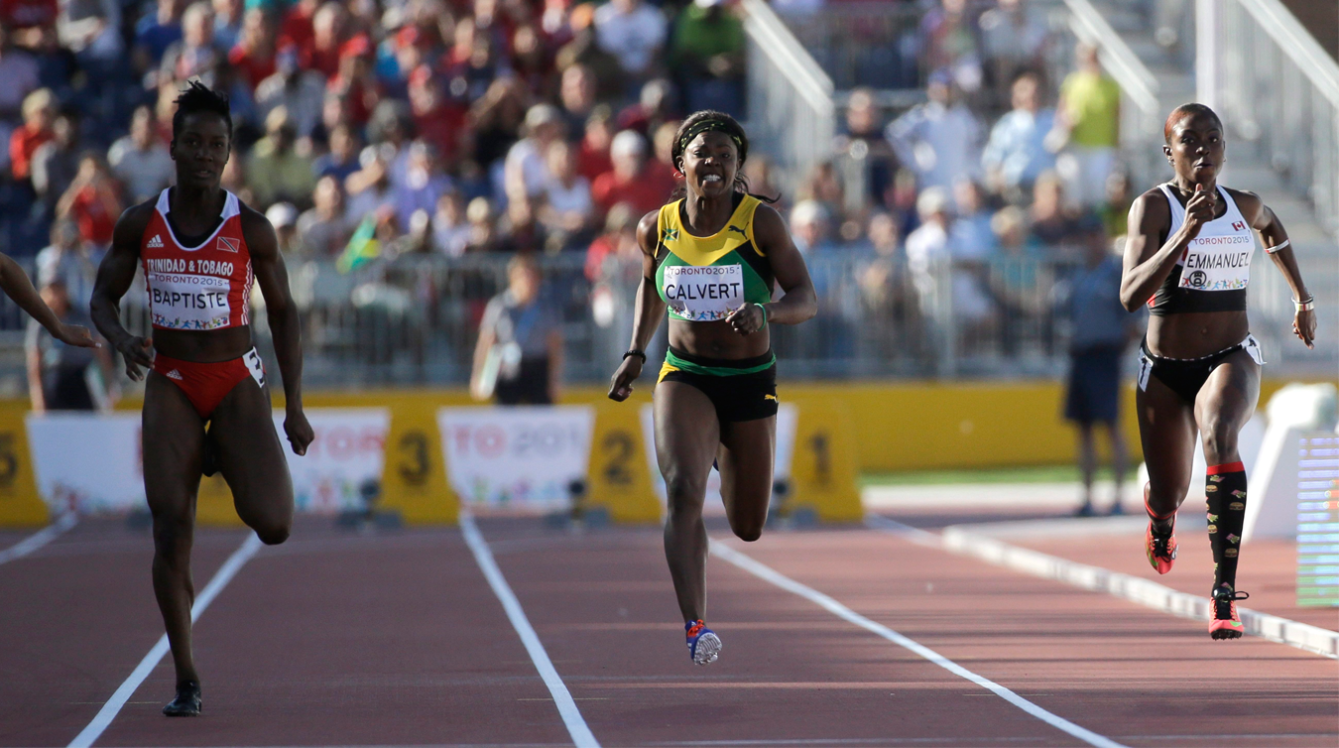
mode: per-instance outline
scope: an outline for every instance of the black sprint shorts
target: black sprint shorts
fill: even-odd
[[[724,376],[689,372],[667,364],[662,368],[658,382],[679,382],[692,386],[705,394],[715,407],[718,420],[723,423],[755,420],[775,416],[778,410],[775,364],[765,369],[753,373]],[[716,367],[727,367],[732,363],[748,365],[749,361],[735,362],[701,359],[704,364]]]

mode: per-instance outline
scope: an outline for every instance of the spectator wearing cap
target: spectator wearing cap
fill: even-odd
[[[301,250],[296,223],[298,216],[297,210],[291,203],[279,202],[270,206],[265,215],[267,219],[275,229],[278,242],[278,248],[284,256],[297,256]]]
[[[940,72],[932,76],[927,88],[928,102],[914,107],[888,125],[885,135],[902,163],[913,169],[922,188],[938,186],[947,192],[958,179],[973,176],[980,164],[979,143],[980,125],[977,119],[961,100],[949,77]]]
[[[367,35],[359,34],[345,42],[340,46],[338,73],[328,83],[328,92],[335,93],[347,101],[352,122],[360,126],[366,124],[380,100],[379,90],[372,67],[373,46]]]
[[[994,126],[982,155],[982,162],[988,182],[996,191],[1006,195],[1013,202],[1021,202],[1039,175],[1055,166],[1055,156],[1045,146],[1046,137],[1054,127],[1055,111],[1041,106],[1040,78],[1031,72],[1020,75],[1014,82],[1011,88],[1012,110],[1001,117]]]
[[[978,332],[990,323],[993,309],[990,301],[982,287],[980,262],[965,261],[956,264],[949,241],[951,222],[950,199],[946,190],[938,187],[924,189],[917,200],[917,209],[922,224],[907,237],[905,244],[909,268],[923,305],[931,305],[936,297],[938,274],[945,268],[951,267],[950,282],[954,318],[971,332]],[[921,311],[929,316],[934,310],[927,307]]]
[[[599,46],[617,59],[623,72],[633,81],[645,80],[651,73],[667,35],[667,21],[660,10],[639,0],[612,0],[596,9],[594,22]]]
[[[1069,292],[1069,309],[1072,332],[1069,353],[1070,362],[1063,416],[1078,428],[1078,461],[1084,487],[1079,515],[1095,514],[1092,485],[1097,462],[1096,431],[1099,426],[1106,431],[1111,453],[1115,492],[1110,511],[1113,515],[1121,513],[1122,486],[1126,465],[1126,449],[1119,425],[1119,413],[1121,360],[1125,352],[1141,333],[1143,309],[1135,314],[1126,313],[1119,296],[1122,273],[1121,259],[1113,253],[1104,225],[1095,217],[1082,223],[1079,234],[1083,237],[1085,265],[1072,280]]]
[[[114,173],[124,186],[128,198],[136,203],[153,198],[163,189],[171,185],[175,177],[175,167],[167,146],[158,139],[154,128],[152,111],[147,106],[140,106],[133,114],[129,134],[114,142],[108,152],[108,161]]]
[[[300,138],[310,138],[317,132],[321,122],[325,96],[326,80],[319,72],[300,69],[297,48],[290,45],[280,50],[275,58],[275,72],[260,82],[255,91],[255,101],[257,113],[262,119],[267,118],[274,109],[281,106],[286,109]]]
[[[644,137],[633,131],[623,131],[614,137],[610,150],[612,169],[596,178],[592,187],[592,195],[602,217],[617,202],[627,202],[639,216],[659,208],[671,196],[660,182],[647,178],[646,143]]]
[[[302,206],[310,205],[310,196],[315,184],[315,177],[311,158],[296,151],[296,130],[286,108],[280,106],[271,110],[265,121],[266,135],[254,147],[247,164],[248,181],[259,206],[266,207],[276,202],[285,201]]]
[[[462,140],[466,133],[466,110],[450,104],[442,93],[441,80],[427,64],[419,66],[409,77],[408,97],[415,129],[420,137],[433,145],[438,151],[442,159],[448,162],[454,161],[461,150]]]
[[[594,217],[594,204],[591,194],[591,183],[576,171],[576,150],[566,142],[558,141],[549,146],[547,153],[548,174],[537,215],[541,223],[550,234],[563,236],[563,247],[574,246],[586,239]]]
[[[562,137],[562,119],[557,107],[542,102],[533,106],[527,111],[523,128],[523,137],[513,145],[506,156],[505,167],[506,191],[510,198],[520,197],[535,199],[541,197],[549,183],[551,175],[547,162],[547,152],[551,145]]]
[[[255,91],[261,82],[276,72],[276,41],[277,31],[273,17],[260,8],[250,8],[245,14],[241,39],[229,50],[228,61],[239,74],[249,90]]]
[[[790,212],[790,227],[798,250],[808,258],[828,248],[830,231],[830,213],[822,203],[813,199],[806,199],[798,202]]]
[[[344,192],[341,183],[331,176],[325,176],[318,180],[313,193],[314,206],[298,216],[296,223],[297,241],[302,255],[320,259],[335,258],[347,244],[352,233],[352,228],[344,212]]]
[[[9,156],[12,177],[17,180],[28,180],[30,176],[32,158],[37,149],[54,138],[53,125],[56,116],[54,98],[50,89],[36,89],[25,98],[22,107],[23,124],[14,130],[9,140]]]
[[[742,21],[722,0],[695,0],[678,13],[669,47],[669,60],[688,112],[712,108],[742,117],[745,36]]]
[[[213,10],[209,3],[204,0],[198,0],[186,8],[182,16],[182,38],[170,46],[164,53],[160,62],[157,77],[153,79],[153,87],[157,87],[159,82],[171,84],[181,83],[192,78],[199,78],[205,85],[214,86],[218,67],[226,61],[226,54],[215,44]]]

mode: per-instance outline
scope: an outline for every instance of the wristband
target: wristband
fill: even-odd
[[[766,326],[768,321],[768,316],[767,311],[764,305],[759,303],[753,303],[758,307],[761,312],[763,316],[763,322],[759,329]]]
[[[1312,311],[1315,309],[1314,296],[1302,301],[1294,300],[1295,308],[1297,312],[1308,311]]]
[[[1290,246],[1290,240],[1286,240],[1279,244],[1271,247],[1264,248],[1265,253],[1270,254],[1276,253]]]
[[[635,356],[639,357],[644,365],[647,360],[647,356],[643,351],[636,349],[631,349],[623,354],[623,359],[625,360],[631,356]]]

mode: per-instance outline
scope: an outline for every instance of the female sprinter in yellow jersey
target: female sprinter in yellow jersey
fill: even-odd
[[[750,194],[739,172],[748,154],[748,140],[741,126],[727,114],[702,110],[684,120],[671,150],[675,166],[685,177],[686,196],[642,217],[636,233],[643,255],[643,280],[638,290],[632,343],[613,379],[609,398],[624,401],[645,364],[645,350],[668,307],[670,348],[654,393],[656,453],[667,491],[668,515],[664,531],[665,550],[687,634],[690,658],[701,666],[716,660],[721,639],[705,625],[705,563],[708,546],[702,513],[708,476],[714,462],[719,468],[723,500],[731,528],[745,542],[759,538],[766,519],[772,487],[777,402],[775,357],[770,346],[769,324],[798,324],[816,315],[816,296],[805,265],[777,211]],[[785,295],[773,302],[776,285]]]
[[[1172,180],[1139,196],[1129,214],[1121,300],[1130,311],[1146,303],[1151,307],[1136,396],[1139,427],[1150,480],[1144,494],[1150,522],[1146,537],[1146,556],[1158,573],[1169,573],[1176,555],[1173,519],[1190,486],[1197,430],[1201,437],[1207,468],[1205,486],[1209,536],[1215,569],[1209,632],[1213,639],[1239,639],[1244,631],[1234,602],[1247,596],[1236,589],[1236,574],[1247,496],[1247,477],[1238,450],[1238,433],[1251,416],[1258,400],[1262,354],[1249,329],[1245,303],[1256,231],[1264,242],[1265,253],[1283,274],[1295,297],[1294,335],[1311,348],[1316,330],[1315,304],[1302,279],[1285,230],[1275,214],[1253,193],[1226,188],[1216,181],[1225,160],[1225,130],[1215,112],[1201,104],[1185,104],[1173,111],[1166,121],[1164,153],[1176,172]]]

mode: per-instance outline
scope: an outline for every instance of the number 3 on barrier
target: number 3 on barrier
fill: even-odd
[[[0,527],[28,527],[46,525],[51,514],[38,492],[29,449],[25,421],[26,401],[0,404]]]

